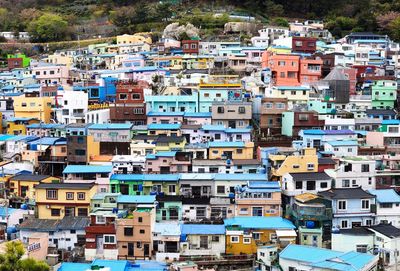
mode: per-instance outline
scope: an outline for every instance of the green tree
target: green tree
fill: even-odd
[[[284,27],[289,27],[289,23],[285,18],[277,17],[279,18],[275,18],[272,22],[274,25]]]
[[[25,259],[21,259],[25,252],[22,242],[18,241],[12,241],[6,243],[6,252],[0,255],[0,271],[11,271],[9,270],[18,271],[49,271],[49,266],[44,262],[40,261],[30,258]]]
[[[400,40],[400,17],[398,17],[395,19],[390,23],[391,35],[392,38],[398,41]]]
[[[58,41],[65,39],[67,35],[68,29],[68,23],[60,16],[56,14],[46,13],[41,16],[36,20],[32,21],[28,26],[28,31],[30,35],[32,40],[37,42]]]

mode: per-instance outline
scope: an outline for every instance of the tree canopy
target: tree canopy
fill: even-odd
[[[50,269],[48,265],[44,262],[40,261],[30,258],[25,259],[21,259],[25,252],[24,246],[23,246],[22,242],[18,241],[12,241],[6,243],[6,251],[4,254],[0,254],[0,271],[11,271],[9,270],[18,271],[49,271]]]

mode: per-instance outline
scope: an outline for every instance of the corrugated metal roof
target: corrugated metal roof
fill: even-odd
[[[182,224],[181,227],[181,234],[207,235],[211,234],[220,235],[224,235],[225,233],[225,227],[224,225],[206,224]]]
[[[113,168],[112,166],[104,165],[106,166],[100,165],[69,165],[64,169],[63,174],[85,173],[111,173]]]

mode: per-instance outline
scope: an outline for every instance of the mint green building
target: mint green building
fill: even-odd
[[[393,109],[397,98],[397,85],[396,81],[388,80],[379,80],[374,82],[372,86],[372,108],[375,109]]]

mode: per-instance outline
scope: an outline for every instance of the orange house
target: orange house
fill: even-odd
[[[323,63],[321,59],[316,59],[306,58],[302,56],[298,55],[286,54],[279,54],[269,51],[265,51],[262,55],[262,68],[269,68],[271,71],[272,81],[274,85],[279,86],[298,86],[312,82],[318,81],[322,74],[322,63]]]

